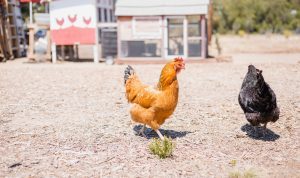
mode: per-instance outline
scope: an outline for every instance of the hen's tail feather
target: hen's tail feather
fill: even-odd
[[[133,68],[129,65],[128,65],[124,72],[124,84],[126,84],[126,83],[129,78],[129,76],[133,75],[135,73]]]

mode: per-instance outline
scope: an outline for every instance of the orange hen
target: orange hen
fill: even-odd
[[[128,66],[125,71],[124,79],[126,91],[126,95],[128,102],[133,103],[132,107],[130,111],[131,117],[133,121],[144,124],[143,128],[139,132],[144,136],[145,125],[150,126],[158,135],[162,139],[164,138],[158,129],[165,121],[174,111],[176,107],[178,101],[179,83],[178,85],[177,75],[181,70],[185,68],[185,64],[182,58],[176,58],[165,65],[161,72],[160,78],[158,83],[156,87],[145,85],[140,81],[134,70],[131,66]]]

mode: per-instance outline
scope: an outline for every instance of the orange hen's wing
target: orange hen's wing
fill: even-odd
[[[125,88],[126,86],[126,96],[129,102],[138,104],[145,108],[147,108],[151,107],[157,98],[160,93],[161,92],[157,90],[150,86],[142,84],[138,77],[135,75],[131,75],[127,82],[126,83]]]

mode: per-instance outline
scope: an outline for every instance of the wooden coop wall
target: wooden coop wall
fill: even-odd
[[[131,60],[139,60],[143,58],[147,60],[163,60],[163,39],[161,25],[161,16],[155,17],[143,17],[139,18],[133,17],[118,17],[118,58],[122,59]]]
[[[164,61],[179,56],[183,57],[190,60],[199,60],[207,58],[207,20],[205,15],[198,15],[172,16],[148,16],[144,17],[138,16],[134,17],[128,16],[124,16],[118,17],[118,60],[133,61]],[[169,19],[181,19],[181,29],[182,33],[181,45],[182,43],[181,53],[171,53],[172,48],[177,43],[171,40],[173,33],[177,33],[176,28],[177,24],[169,24]],[[171,31],[170,29],[176,29]]]

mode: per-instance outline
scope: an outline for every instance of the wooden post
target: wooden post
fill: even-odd
[[[61,45],[61,51],[62,61],[66,60],[65,59],[65,46],[63,45]]]
[[[79,53],[78,46],[79,45],[75,44],[75,50],[76,60],[80,59],[79,58]]]
[[[47,42],[47,46],[46,57],[47,59],[51,59],[51,43],[50,34],[50,30],[51,29],[47,28],[47,36],[46,34]]]
[[[30,24],[29,27],[29,41],[28,54],[28,58],[30,59],[34,59],[34,36],[35,26],[32,24]]]
[[[207,40],[209,45],[211,44],[212,32],[212,26],[213,10],[213,1],[210,1],[209,6],[208,16],[207,29]]]
[[[98,43],[96,43],[93,47],[94,59],[94,63],[99,63],[99,59],[98,56],[99,58],[98,52],[99,48],[98,50]]]
[[[56,48],[56,44],[54,43],[53,42],[51,46],[52,56],[52,63],[56,63],[57,59]]]
[[[116,61],[118,64],[118,60],[122,59],[121,58],[121,37],[122,39],[121,30],[121,25],[122,21],[118,20],[121,18],[119,17],[117,17],[117,57]]]
[[[201,44],[201,54],[203,55],[200,55],[204,58],[206,58],[207,57],[206,52],[206,47],[207,49],[206,44],[207,37],[206,28],[206,19],[204,15],[202,15],[201,18],[201,39],[202,37]]]
[[[32,10],[32,4],[33,6],[32,1],[29,2],[30,18],[30,24],[34,23],[33,22],[33,18],[32,15],[33,17]]]
[[[164,59],[168,59],[168,20],[166,16],[164,16],[163,22],[164,26],[163,31],[163,39],[164,43],[163,43]]]
[[[94,63],[99,63],[99,43],[98,45],[99,41],[99,32],[97,23],[96,22],[95,33],[95,44],[93,48],[94,58]],[[95,0],[94,5],[95,3],[95,9],[96,17],[99,17],[98,10],[98,8],[97,1]]]
[[[74,52],[75,48],[75,45],[74,44],[69,47],[70,53],[69,51],[70,59],[73,61],[75,61],[75,56]]]
[[[161,17],[160,21],[161,25],[160,24],[161,32],[161,58],[164,59],[165,59],[166,54],[165,53],[165,43],[164,38],[166,25],[164,23],[164,18],[166,17],[162,16]]]
[[[186,58],[188,57],[188,23],[187,16],[185,16],[183,20],[183,34],[184,32],[183,37],[184,53],[183,55],[185,59]]]

